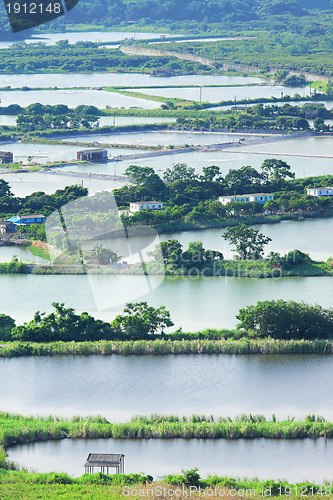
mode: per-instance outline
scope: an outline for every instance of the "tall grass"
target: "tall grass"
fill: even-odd
[[[267,339],[257,340],[246,338],[236,340],[223,338],[218,340],[203,339],[187,340],[162,340],[119,341],[63,342],[37,343],[9,342],[0,348],[0,357],[7,358],[23,356],[45,356],[68,355],[153,355],[226,354],[333,354],[333,343],[328,340],[283,340]]]
[[[176,497],[182,500],[188,498],[216,497],[213,491],[216,487],[218,497],[233,498],[231,497],[263,499],[263,490],[268,497],[287,497],[292,500],[299,498],[300,493],[313,498],[329,497],[328,492],[332,490],[332,483],[325,482],[324,486],[317,485],[307,482],[292,484],[280,480],[276,481],[271,480],[261,481],[256,478],[252,479],[244,479],[216,476],[209,476],[205,479],[201,479],[197,469],[183,470],[179,475],[166,475],[163,479],[153,482],[152,476],[139,474],[117,474],[107,475],[102,473],[86,474],[77,478],[70,477],[66,474],[53,472],[40,474],[15,471],[0,471],[0,490],[1,498],[26,499],[46,498],[50,500],[61,498],[71,499],[102,500],[108,499],[119,500],[124,498],[123,486],[129,486],[130,498],[170,498],[168,493],[175,490],[175,486],[181,488]],[[166,491],[168,496],[158,494],[153,496],[157,489]],[[182,494],[183,486],[186,493]],[[191,485],[191,494],[188,492]]]
[[[101,417],[75,417],[71,420],[62,419],[57,417],[25,417],[18,415],[0,412],[0,446],[7,448],[14,445],[41,441],[56,440],[67,438],[81,438],[85,439],[98,438],[139,439],[153,438],[166,439],[174,438],[215,439],[237,439],[242,438],[253,439],[257,438],[280,439],[295,439],[306,438],[333,437],[333,423],[324,421],[322,417],[308,416],[304,420],[296,421],[290,419],[282,421],[277,421],[274,415],[269,421],[263,415],[242,415],[233,419],[220,417],[194,415],[190,417],[173,415],[169,416],[154,415],[148,416],[136,416],[128,422],[120,423],[112,423]],[[1,458],[0,466],[4,466]]]

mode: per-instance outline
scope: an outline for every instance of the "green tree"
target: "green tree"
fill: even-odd
[[[127,303],[124,309],[124,314],[117,316],[111,324],[115,330],[119,331],[128,338],[135,339],[141,338],[139,339],[149,338],[150,335],[160,334],[164,334],[164,329],[173,326],[173,323],[170,318],[170,313],[166,310],[164,306],[157,308],[148,305],[147,302],[140,302],[138,303]]]
[[[203,175],[199,178],[203,181],[206,181],[213,182],[214,180],[219,181],[221,180],[221,172],[219,167],[217,166],[211,165],[213,166],[207,166],[203,167]]]
[[[0,339],[3,341],[11,340],[12,337],[11,334],[12,331],[15,326],[15,322],[14,319],[9,316],[4,314],[0,314]]]
[[[272,241],[269,237],[265,236],[256,229],[250,228],[243,223],[233,227],[228,227],[222,237],[237,247],[234,251],[238,252],[239,258],[243,260],[250,258],[258,259],[262,257],[265,245]]]
[[[66,308],[63,303],[52,303],[55,311],[46,316],[45,313],[36,312],[33,320],[26,324],[15,327],[12,331],[12,339],[22,341],[46,342],[57,341],[81,341],[112,340],[115,338],[115,333],[110,324],[100,320],[96,320],[85,311],[80,315],[75,314],[74,308]]]
[[[230,169],[228,173],[225,177],[225,181],[232,192],[236,192],[238,194],[246,192],[253,192],[254,188],[257,189],[260,187],[264,180],[263,175],[259,173],[256,169],[250,166],[244,166],[238,169]]]
[[[129,177],[134,184],[142,184],[146,182],[150,176],[154,175],[155,173],[154,169],[149,167],[143,167],[132,165],[125,170],[125,175]]]
[[[160,253],[162,253],[163,262],[167,265],[172,264],[176,265],[181,262],[182,250],[182,246],[178,240],[173,239],[162,242],[151,252],[147,255],[152,256],[158,263],[160,260]]]
[[[12,196],[12,194],[9,183],[4,180],[5,179],[0,179],[0,198],[8,196]]]
[[[300,339],[333,338],[333,309],[324,309],[318,305],[312,305],[279,299],[275,300],[258,302],[255,306],[252,305],[240,310],[236,318],[240,320],[239,327],[249,330],[255,331],[259,336],[269,336],[278,339]]]
[[[181,163],[176,163],[172,168],[168,168],[165,172],[163,178],[165,182],[169,184],[173,182],[178,180],[183,181],[187,181],[196,179],[195,169],[191,167],[189,167],[185,164]]]
[[[122,257],[117,254],[118,253],[114,251],[110,248],[106,248],[101,245],[103,244],[95,244],[91,253],[93,257],[97,258],[99,264],[103,265],[107,265],[113,263],[118,263],[119,261]]]
[[[284,180],[288,177],[291,178],[295,178],[295,174],[290,171],[291,167],[285,162],[281,160],[275,159],[265,159],[261,167],[262,171],[269,182],[274,183],[279,183]]]

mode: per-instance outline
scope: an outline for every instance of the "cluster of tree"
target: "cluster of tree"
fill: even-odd
[[[93,248],[91,252],[92,256],[97,259],[98,263],[102,265],[106,265],[116,263],[118,263],[122,257],[118,255],[118,253],[114,251],[110,248],[105,248],[102,244],[98,244],[96,243]]]
[[[307,83],[306,77],[303,75],[298,76],[294,75],[289,75],[291,76],[286,76],[283,80],[283,84],[287,86],[294,87],[298,87],[305,86]]]
[[[314,129],[321,131],[328,131],[333,128],[323,120],[332,118],[333,114],[331,110],[326,109],[324,105],[319,105],[308,103],[302,106],[293,106],[288,103],[279,106],[275,105],[265,106],[261,103],[241,111],[234,109],[208,115],[205,117],[191,118],[181,117],[177,118],[177,127],[181,129],[189,129],[200,130],[220,128],[237,129],[259,129],[298,130],[308,130],[310,126],[308,121],[305,117],[312,111],[315,117],[314,124]]]
[[[35,213],[43,213],[46,217],[56,210],[80,197],[87,196],[88,192],[87,189],[77,185],[67,186],[66,188],[57,190],[54,194],[50,195],[40,191],[39,192],[35,192],[23,198],[15,197],[11,192],[9,184],[4,180],[0,178],[0,217],[7,218],[11,215]]]
[[[279,299],[277,300],[259,302],[254,306],[249,306],[239,311],[237,317],[240,321],[239,327],[246,329],[248,331],[253,331],[259,336],[267,337],[268,336],[277,339],[304,339],[333,338],[333,308],[325,309],[318,305],[312,305]]]
[[[25,237],[30,240],[33,240],[46,241],[46,239],[45,224],[30,224],[32,225],[24,226],[19,226],[18,232],[21,237]]]
[[[51,114],[42,115],[38,114],[34,115],[23,115],[18,115],[16,124],[18,130],[23,132],[40,131],[47,129],[70,129],[91,128],[95,125],[98,127],[99,123],[95,115],[77,115],[73,114],[65,115],[49,115]]]
[[[165,202],[163,210],[142,210],[129,217],[121,215],[124,226],[137,225],[153,225],[157,226],[190,223],[202,225],[213,224],[220,221],[226,217],[250,216],[280,212],[292,212],[308,210],[330,209],[333,205],[332,201],[329,197],[325,198],[310,197],[305,194],[305,188],[315,185],[324,187],[333,183],[332,175],[296,179],[289,166],[286,162],[276,159],[267,159],[262,163],[261,172],[250,166],[245,166],[238,169],[231,169],[224,178],[218,166],[204,166],[202,175],[197,175],[195,169],[184,164],[177,164],[166,170],[162,179],[149,167],[130,166],[125,173],[131,178],[133,184],[113,191],[119,208],[127,209],[130,202],[153,199]],[[269,200],[264,206],[257,202],[247,203],[232,201],[224,206],[217,200],[217,196],[250,193],[256,192],[275,193],[274,200]]]
[[[164,306],[157,308],[151,307],[145,302],[126,304],[123,313],[119,315],[110,323],[95,319],[86,312],[76,315],[73,308],[66,308],[63,303],[52,303],[55,311],[48,315],[44,313],[36,312],[32,321],[16,327],[15,322],[9,315],[0,314],[0,339],[4,341],[42,342],[69,341],[79,342],[105,340],[130,340],[153,339],[164,334],[165,329],[173,326],[169,313]],[[259,302],[255,305],[240,309],[236,318],[240,321],[238,328],[244,329],[252,335],[277,339],[305,339],[309,340],[333,337],[333,308],[325,309],[318,305],[312,305],[279,299]]]
[[[14,73],[71,72],[113,71],[124,72],[132,71],[141,72],[148,72],[161,67],[167,67],[174,73],[195,73],[209,70],[206,66],[190,61],[181,60],[174,57],[158,57],[132,56],[124,54],[118,49],[100,47],[98,43],[86,42],[79,42],[70,45],[67,40],[62,40],[51,46],[42,43],[30,44],[19,42],[7,49],[3,49],[0,54],[0,71],[7,73]]]
[[[182,44],[182,50],[191,52],[197,55],[214,59],[217,66],[226,61],[230,64],[242,64],[258,68],[263,71],[269,71],[273,69],[288,70],[292,71],[296,70],[305,73],[312,73],[333,76],[333,67],[329,37],[332,27],[332,19],[330,13],[323,20],[322,31],[308,29],[305,17],[304,24],[300,23],[296,25],[289,17],[288,25],[284,24],[281,17],[280,21],[269,19],[267,33],[263,32],[252,40],[240,40],[236,43],[227,40],[201,43],[197,42],[189,42]],[[159,45],[160,48],[177,49],[177,44],[172,43],[167,45]],[[327,35],[325,38],[324,31]]]
[[[223,261],[223,255],[221,252],[212,250],[205,250],[201,241],[193,241],[189,242],[188,249],[183,252],[183,245],[178,240],[172,239],[173,240],[168,240],[157,245],[154,251],[149,253],[152,258],[158,262],[160,262],[160,255],[162,254],[164,264],[170,269],[178,270],[182,269],[186,270],[195,268],[199,270],[217,261],[218,262]]]
[[[223,236],[224,239],[237,248],[233,251],[237,251],[239,259],[244,260],[248,259],[255,260],[263,258],[264,246],[271,242],[271,238],[264,235],[257,229],[251,228],[243,224],[239,224],[239,225],[227,228]]]
[[[150,306],[145,302],[127,303],[123,313],[119,315],[110,323],[95,319],[86,312],[77,315],[73,308],[66,308],[64,303],[52,303],[55,311],[48,315],[44,313],[36,312],[33,320],[23,325],[15,326],[14,320],[6,315],[0,315],[0,340],[43,342],[66,341],[77,341],[120,340],[133,340],[146,339],[163,334],[165,329],[173,326],[169,313],[164,306],[157,308]]]
[[[186,0],[179,4],[174,0],[159,2],[155,0],[142,0],[134,2],[130,0],[116,0],[111,3],[106,0],[97,3],[91,0],[81,0],[75,8],[66,14],[66,25],[93,25],[113,28],[118,25],[125,27],[134,22],[140,26],[150,24],[164,25],[168,23],[189,30],[193,29],[193,25],[204,30],[208,23],[213,23],[218,25],[220,29],[228,27],[245,30],[244,23],[248,24],[253,29],[260,27],[263,29],[268,27],[285,29],[290,25],[297,27],[304,26],[307,32],[317,34],[322,26],[323,9],[330,9],[330,0],[320,0],[314,5],[308,0],[299,1],[295,0],[205,0],[199,3],[192,0]],[[0,35],[4,36],[9,30],[5,8],[0,11],[1,28]],[[48,28],[58,31],[63,27],[64,22],[61,17],[42,27],[43,33]],[[320,16],[321,23],[317,23]],[[313,13],[313,8],[318,9]],[[313,16],[308,16],[310,11]]]
[[[28,107],[23,107],[17,104],[13,104],[6,106],[0,108],[0,115],[38,115],[52,115],[56,116],[63,115],[72,115],[85,116],[89,115],[100,116],[104,114],[103,111],[92,105],[79,105],[75,108],[68,108],[68,106],[64,104],[48,105],[43,105],[40,103],[34,103],[27,106]],[[6,87],[2,90],[10,90],[12,87]]]
[[[216,23],[216,21],[233,23],[238,22],[255,21],[262,18],[285,15],[303,16],[307,9],[315,8],[308,0],[301,2],[294,0],[204,0],[199,3],[192,0],[185,0],[178,4],[175,0],[160,2],[156,0],[142,0],[135,2],[128,0],[116,0],[111,4],[106,0],[102,0],[99,5],[91,0],[81,0],[77,7],[68,14],[68,22],[86,23],[88,18],[90,23],[100,24],[102,19],[104,25],[111,26],[124,21],[147,23],[159,21],[200,21]],[[321,0],[315,7],[319,9],[330,9],[330,0]]]

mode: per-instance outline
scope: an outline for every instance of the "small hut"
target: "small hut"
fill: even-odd
[[[124,474],[125,468],[125,455],[121,454],[98,454],[90,453],[87,458],[86,462],[84,466],[85,470],[85,473],[94,473],[94,468],[100,469],[100,472],[104,473],[109,474],[109,468],[114,468],[116,473]]]

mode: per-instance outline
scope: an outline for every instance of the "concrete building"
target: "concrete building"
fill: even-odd
[[[309,188],[306,190],[307,194],[307,195],[317,197],[328,197],[333,196],[333,187],[327,187],[323,188],[319,187],[315,187],[313,188]]]
[[[10,152],[0,151],[0,163],[4,164],[13,163],[13,153]]]
[[[40,224],[45,223],[46,218],[45,217],[45,216],[41,214],[36,214],[38,215],[29,215],[15,216],[10,218],[5,221],[11,223],[15,226],[29,225],[34,224]]]
[[[268,201],[274,199],[274,195],[269,193],[254,193],[252,194],[235,195],[225,196],[221,196],[219,197],[219,201],[224,205],[226,205],[232,201],[248,203],[251,202],[257,202],[263,205]]]
[[[156,210],[160,210],[163,209],[163,203],[159,201],[144,201],[140,202],[134,202],[130,203],[130,214],[132,214],[140,211],[144,209]]]
[[[89,149],[85,150],[82,150],[77,152],[77,160],[80,161],[98,161],[105,160],[108,158],[108,154],[106,149]]]

